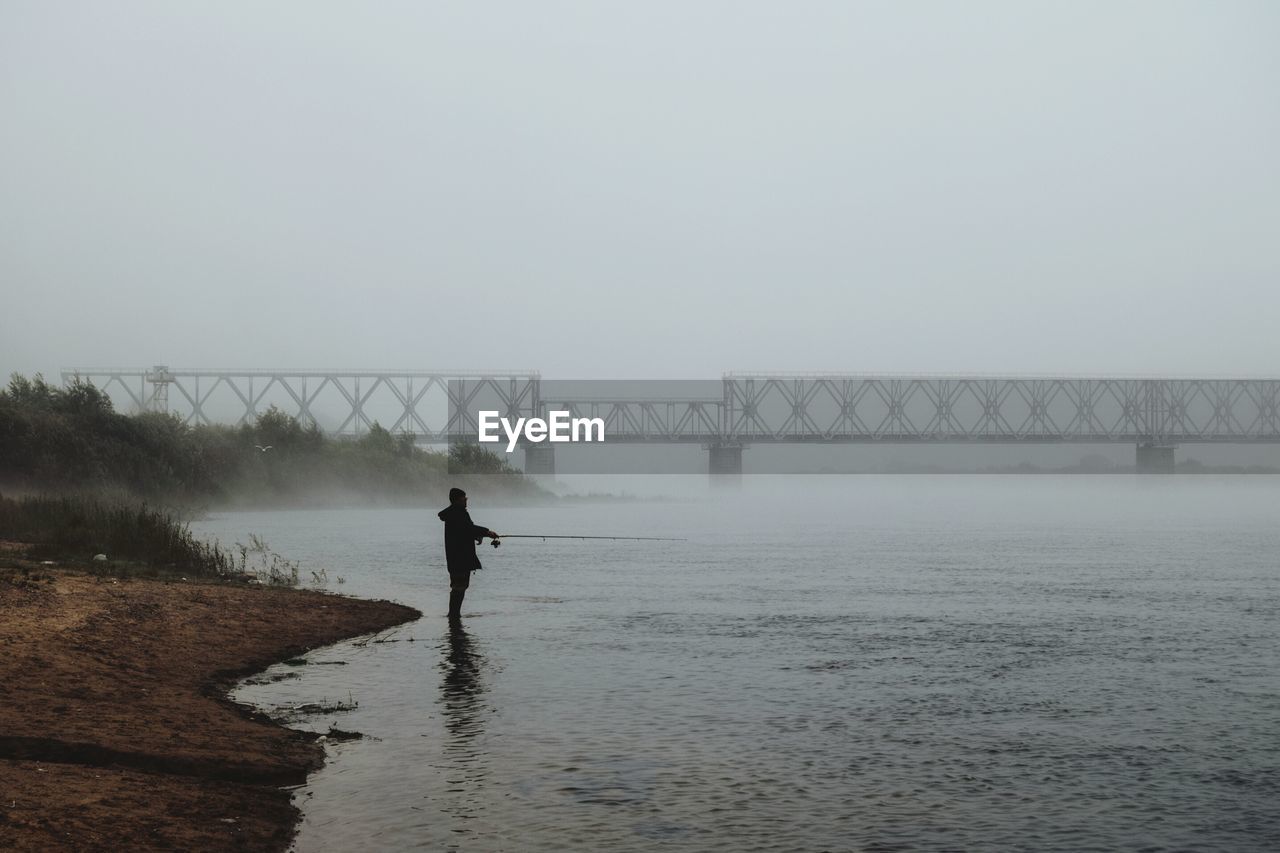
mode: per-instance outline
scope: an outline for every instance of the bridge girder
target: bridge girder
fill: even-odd
[[[399,404],[388,431],[413,434],[421,440],[443,442],[455,431],[475,428],[474,418],[468,418],[465,404],[482,388],[502,399],[507,414],[538,409],[539,376],[536,372],[308,370],[157,368],[150,370],[111,368],[80,368],[61,371],[64,385],[78,377],[89,381],[108,393],[117,386],[123,389],[134,411],[157,410],[170,411],[189,424],[211,424],[215,422],[206,409],[214,393],[225,387],[239,404],[232,423],[239,425],[256,420],[271,392],[278,389],[287,405],[280,408],[304,424],[318,424],[315,404],[328,389],[346,406],[337,415],[337,426],[325,430],[328,434],[358,436],[370,431],[375,421],[365,410],[373,396],[382,390]],[[449,415],[443,417],[441,407],[430,410],[423,400],[434,390],[446,402]],[[155,405],[155,399],[186,403],[174,409]],[[165,388],[163,393],[146,394],[146,383]],[[177,392],[178,398],[168,398],[169,388]],[[138,380],[137,394],[129,383]]]
[[[256,418],[273,391],[288,405],[282,409],[305,423],[317,423],[316,403],[327,390],[341,402],[331,434],[360,435],[374,425],[366,407],[377,393],[393,400],[390,431],[411,433],[423,441],[473,440],[479,430],[473,404],[481,398],[507,418],[545,416],[552,410],[569,411],[572,417],[603,418],[607,442],[731,444],[772,443],[952,442],[1015,443],[1070,442],[1122,442],[1160,445],[1205,442],[1280,442],[1280,379],[1165,379],[1042,377],[897,377],[893,376],[730,374],[723,377],[721,398],[542,398],[538,372],[290,370],[155,369],[89,368],[62,371],[65,383],[78,375],[110,393],[119,387],[135,410],[166,408],[188,423],[212,423],[207,407],[212,395],[224,386],[238,403],[237,425]]]

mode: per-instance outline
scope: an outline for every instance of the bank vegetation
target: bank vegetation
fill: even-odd
[[[186,424],[176,415],[152,412],[127,415],[115,411],[111,399],[93,384],[79,379],[62,388],[42,379],[14,375],[6,389],[0,391],[0,491],[10,494],[93,494],[186,509],[389,504],[442,506],[451,485],[510,501],[535,501],[549,496],[535,483],[491,453],[478,447],[454,447],[449,454],[417,447],[412,436],[393,434],[376,423],[366,435],[353,440],[337,440],[275,408],[240,426]]]

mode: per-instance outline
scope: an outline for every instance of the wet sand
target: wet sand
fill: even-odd
[[[0,849],[26,851],[75,850],[286,850],[300,815],[283,786],[299,784],[324,762],[324,750],[312,734],[288,729],[227,699],[225,693],[238,679],[314,648],[384,629],[421,616],[415,609],[388,602],[360,600],[315,592],[228,584],[105,578],[41,568],[39,580],[0,567]]]

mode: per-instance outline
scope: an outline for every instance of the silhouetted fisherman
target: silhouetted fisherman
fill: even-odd
[[[460,610],[469,582],[471,572],[482,568],[476,552],[476,546],[487,536],[496,541],[499,537],[493,530],[474,524],[467,511],[467,495],[462,489],[454,487],[449,492],[450,506],[438,513],[438,517],[445,523],[445,546],[447,566],[450,577],[450,603],[448,615],[450,619],[460,619]]]

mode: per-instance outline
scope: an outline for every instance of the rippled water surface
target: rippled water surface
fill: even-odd
[[[682,502],[509,509],[472,502],[475,521],[503,531],[689,537],[684,543],[511,540],[496,552],[485,546],[459,631],[449,631],[441,525],[432,512],[397,510],[226,513],[193,526],[228,543],[255,533],[308,569],[324,569],[334,590],[405,601],[428,614],[376,644],[344,644],[311,654],[311,661],[347,664],[295,668],[300,677],[242,689],[241,698],[273,706],[324,700],[360,703],[354,711],[311,718],[308,725],[361,731],[367,739],[330,746],[330,762],[298,793],[305,813],[297,849],[639,850],[1280,849],[1280,483],[1274,478],[763,478],[730,495],[703,494]]]

